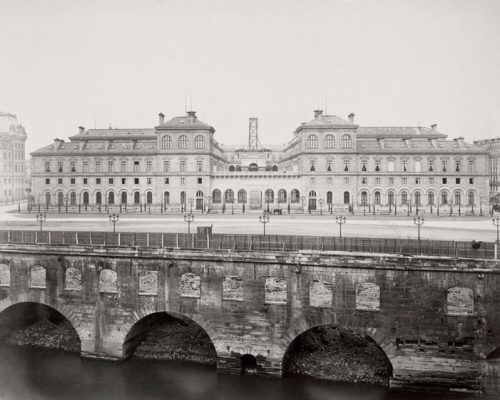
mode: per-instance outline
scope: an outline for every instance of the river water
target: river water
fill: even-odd
[[[93,399],[105,400],[154,399],[205,400],[217,399],[224,400],[251,399],[266,400],[414,400],[479,399],[475,395],[450,395],[401,392],[392,392],[382,387],[369,385],[327,382],[304,377],[293,376],[280,380],[263,379],[248,375],[231,375],[217,374],[214,367],[184,362],[143,360],[134,358],[121,363],[81,359],[78,354],[30,347],[24,347],[1,344],[0,349],[0,400]]]

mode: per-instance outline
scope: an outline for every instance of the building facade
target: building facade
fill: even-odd
[[[249,210],[270,210],[319,213],[334,212],[401,214],[420,213],[479,214],[487,203],[489,192],[488,151],[481,147],[467,143],[461,138],[447,140],[447,136],[437,131],[437,127],[361,127],[354,122],[354,113],[345,119],[316,110],[312,120],[297,127],[289,144],[282,146],[257,146],[249,139],[249,146],[222,146],[214,138],[215,129],[199,120],[193,111],[167,121],[161,113],[158,125],[149,129],[81,129],[67,141],[57,139],[51,144],[32,153],[32,182],[35,201],[47,208],[56,205],[95,207],[120,207],[121,211],[146,207],[163,212],[188,210],[230,212],[245,212]]]
[[[496,204],[500,201],[499,197],[500,193],[499,188],[500,190],[500,138],[493,138],[491,139],[485,139],[473,142],[474,144],[481,147],[489,153],[488,167],[489,175],[489,183],[490,197]]]
[[[4,112],[0,112],[0,203],[12,202],[24,199],[26,195],[26,174],[25,151],[25,144],[27,136],[24,128],[18,121],[16,115]]]

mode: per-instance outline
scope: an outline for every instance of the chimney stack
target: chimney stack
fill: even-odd
[[[432,123],[431,128],[433,132],[437,131],[437,124],[433,124]]]
[[[187,113],[188,117],[192,117],[192,118],[196,119],[196,111],[187,111]]]
[[[79,132],[80,134],[84,133],[85,129],[83,126],[79,126]]]
[[[159,119],[159,125],[164,125],[164,117],[165,117],[163,113],[160,112],[158,115]]]
[[[350,123],[354,123],[354,119],[355,115],[354,113],[350,113],[348,116]]]
[[[317,118],[322,117],[323,115],[323,110],[314,110],[314,117]]]

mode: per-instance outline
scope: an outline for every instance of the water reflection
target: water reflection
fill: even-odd
[[[469,399],[478,397],[449,395],[391,392],[382,387],[358,384],[348,384],[319,381],[304,377],[288,377],[282,380],[269,380],[252,376],[226,375],[216,374],[214,368],[192,363],[132,359],[122,363],[88,360],[82,360],[78,354],[34,348],[4,345],[0,347],[0,400],[38,399],[43,400],[64,399],[114,399],[126,400],[130,399],[227,400],[243,399],[276,400],[394,400]]]

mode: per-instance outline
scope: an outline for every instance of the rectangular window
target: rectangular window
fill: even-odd
[[[430,177],[432,178],[429,178],[429,184],[434,184],[434,178]]]
[[[333,179],[332,177],[328,177],[327,179],[327,183],[328,185],[332,185],[333,183]]]
[[[361,171],[367,171],[367,161],[365,160],[362,161],[362,166]]]
[[[63,164],[62,162],[58,162],[58,172],[63,172]]]
[[[445,172],[447,171],[447,162],[446,160],[442,160],[442,171]]]
[[[198,172],[202,172],[203,168],[203,161],[197,161],[197,170]]]
[[[109,184],[114,184],[114,179],[113,178],[109,178],[108,181]]]
[[[74,185],[75,183],[75,178],[71,178],[70,180],[70,184]]]
[[[45,172],[50,172],[50,162],[45,162]]]
[[[186,172],[186,161],[182,160],[184,161],[180,161],[180,172]]]
[[[83,172],[88,172],[89,169],[89,165],[87,161],[86,161],[84,162],[83,163]]]
[[[332,160],[328,160],[327,163],[327,171],[330,172],[333,170],[333,162]]]
[[[83,178],[83,183],[85,186],[88,182],[88,179],[87,178]]]
[[[415,161],[415,172],[421,172],[421,161]]]
[[[114,163],[113,161],[109,161],[108,164],[108,172],[114,172]]]
[[[147,161],[146,168],[146,172],[152,172],[152,161]]]
[[[45,184],[50,184],[50,179],[48,178],[45,179]]]
[[[388,170],[389,172],[393,172],[394,170],[394,161],[388,161]]]
[[[101,178],[96,178],[96,183],[97,185],[101,184]]]
[[[461,165],[459,164],[461,164],[460,161],[456,161],[455,163],[456,167],[455,168],[455,172],[460,172]]]
[[[202,178],[197,178],[197,182],[198,184],[202,184]]]
[[[434,162],[433,160],[429,160],[428,162],[429,168],[429,172],[433,172],[434,170]]]
[[[344,171],[347,172],[349,171],[349,160],[344,160]]]
[[[461,179],[460,178],[456,178],[456,184],[460,184],[461,183]]]
[[[170,170],[170,162],[168,161],[164,161],[164,172],[169,172]]]
[[[415,184],[419,185],[421,183],[421,179],[419,178],[415,178]]]
[[[442,178],[442,182],[443,184],[447,184],[447,178]]]
[[[403,160],[401,164],[402,166],[402,171],[407,172],[407,161],[405,160]]]
[[[474,184],[474,178],[469,178],[469,184]]]
[[[122,178],[121,181],[121,182],[123,185],[126,184],[126,178]]]
[[[393,185],[394,183],[394,179],[395,178],[391,177],[389,179],[389,184]]]
[[[152,179],[151,178],[147,178],[147,184],[150,185],[152,181]]]
[[[169,184],[169,178],[164,178],[164,184]]]
[[[376,184],[380,184],[380,178],[378,177],[375,179],[376,183]]]
[[[121,172],[126,172],[126,161],[122,161],[121,164]]]
[[[376,160],[375,163],[375,171],[378,172],[380,171],[380,160]]]
[[[140,165],[139,161],[134,161],[134,172],[140,172]]]
[[[367,184],[367,178],[366,177],[362,177],[362,184]]]
[[[137,184],[135,185],[139,184],[139,178],[134,178],[134,184]]]
[[[402,182],[403,184],[407,184],[407,178],[402,178]]]
[[[310,184],[313,185],[315,184],[315,177],[310,177]]]
[[[469,160],[469,172],[474,172],[474,160]]]
[[[100,161],[96,161],[96,172],[100,172],[101,170],[101,163]]]
[[[58,178],[58,184],[63,184],[63,179],[62,178]]]
[[[71,172],[76,172],[75,162],[71,162],[70,165],[71,168]]]
[[[350,178],[346,177],[344,179],[344,184],[347,184],[345,185],[349,184],[349,179]]]
[[[180,184],[183,185],[185,185],[185,179],[183,176],[180,180]]]

